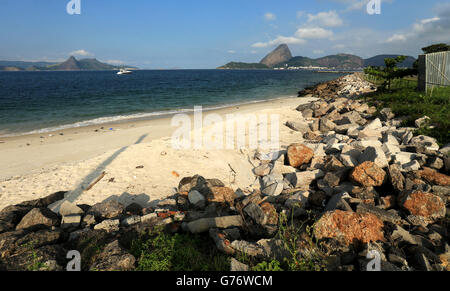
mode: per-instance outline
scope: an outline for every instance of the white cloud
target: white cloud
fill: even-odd
[[[266,20],[271,21],[276,20],[276,15],[272,13],[269,12],[265,14],[264,17]]]
[[[252,45],[252,47],[259,48],[266,48],[266,47],[278,45],[283,44],[304,44],[306,41],[303,39],[302,39],[295,37],[291,37],[279,36],[273,40],[266,42],[259,42]]]
[[[308,23],[314,23],[320,26],[331,27],[336,27],[341,26],[343,25],[343,21],[340,17],[336,11],[331,11],[327,12],[321,12],[317,14],[308,14]]]
[[[105,62],[112,65],[124,65],[125,63],[124,61],[118,60],[109,60]]]
[[[323,54],[325,52],[322,50],[313,50],[313,53],[317,55]]]
[[[302,18],[304,16],[305,12],[303,11],[298,11],[297,14],[297,18]]]
[[[95,55],[83,49],[79,49],[81,50],[78,50],[68,53],[72,56],[82,56],[84,57],[91,56]]]
[[[331,30],[327,30],[320,27],[306,27],[304,28],[300,28],[296,31],[295,36],[299,38],[306,39],[320,39],[329,38],[333,36],[333,32]]]
[[[234,54],[237,52],[234,50],[228,50],[227,52],[230,54]]]
[[[395,34],[393,35],[389,38],[388,38],[386,42],[389,43],[395,43],[402,42],[406,42],[407,38],[405,35],[401,34]]]

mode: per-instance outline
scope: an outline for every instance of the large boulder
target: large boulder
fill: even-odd
[[[120,216],[124,213],[125,208],[124,205],[115,200],[108,200],[94,205],[88,210],[87,214],[89,214],[94,215],[97,220],[100,220],[116,218]]]
[[[293,144],[288,147],[287,153],[289,164],[293,167],[299,167],[302,165],[310,163],[314,155],[314,154],[313,150],[306,146],[302,144]]]
[[[354,243],[366,243],[380,241],[384,241],[383,226],[383,222],[373,214],[368,213],[360,214],[349,211],[336,210],[336,211],[326,213],[315,223],[314,234],[318,240],[327,238],[334,239],[345,245],[350,245]]]
[[[37,226],[43,226],[47,227],[58,226],[60,223],[58,216],[48,208],[34,208],[24,216],[20,222],[15,229],[25,229]]]
[[[423,179],[432,184],[443,186],[450,186],[450,176],[440,173],[433,169],[424,167],[422,171],[418,171],[415,173],[418,177]]]
[[[444,218],[446,214],[446,206],[442,199],[438,196],[433,194],[417,191],[401,197],[400,205],[412,215],[420,218],[420,221],[424,221],[426,223],[432,223],[441,218]]]
[[[354,168],[350,175],[351,179],[359,184],[366,187],[375,186],[382,186],[385,181],[386,176],[386,172],[378,166],[373,162],[368,161],[361,164]]]

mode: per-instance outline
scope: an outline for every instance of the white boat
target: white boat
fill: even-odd
[[[132,71],[124,69],[123,67],[118,73],[117,71],[117,75],[121,75],[132,74]]]

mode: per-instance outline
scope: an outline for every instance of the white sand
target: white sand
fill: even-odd
[[[51,134],[32,135],[7,138],[0,138],[4,143],[0,143],[0,210],[9,205],[44,197],[57,191],[70,191],[66,199],[81,204],[94,204],[114,197],[126,205],[135,202],[145,206],[171,195],[181,178],[198,174],[208,178],[217,178],[235,190],[239,188],[249,192],[255,184],[255,177],[252,173],[253,165],[257,165],[257,161],[252,160],[254,151],[248,149],[234,150],[175,150],[171,144],[171,135],[177,127],[171,127],[171,117],[156,120],[140,121],[109,125],[101,125],[106,129],[100,130],[100,126],[64,130]],[[224,118],[226,114],[233,113],[264,115],[271,114],[280,114],[280,145],[285,146],[302,140],[301,134],[290,130],[283,125],[287,120],[294,120],[302,115],[294,109],[299,105],[316,99],[313,98],[286,98],[266,102],[221,109],[213,111]],[[103,179],[88,191],[84,190],[104,172],[106,173]],[[138,165],[145,168],[138,169]]]

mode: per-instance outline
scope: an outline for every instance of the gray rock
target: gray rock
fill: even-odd
[[[87,214],[91,214],[95,216],[95,218],[100,220],[103,219],[108,219],[115,218],[119,216],[123,213],[125,209],[124,205],[115,200],[109,200],[99,203],[98,203],[93,206],[88,210]]]
[[[439,170],[443,168],[444,166],[444,161],[441,159],[437,157],[430,157],[432,158],[428,159],[427,164],[428,167],[433,168],[437,170]]]
[[[353,211],[349,204],[345,200],[344,198],[352,198],[346,193],[342,193],[340,194],[336,194],[331,197],[326,206],[325,211],[333,211],[339,209],[339,210],[348,211]]]
[[[416,160],[412,161],[410,163],[404,164],[402,166],[403,171],[409,172],[414,171],[416,171],[420,169],[420,163]]]
[[[230,271],[233,272],[246,272],[250,270],[248,265],[242,263],[233,258],[231,258],[230,267]]]
[[[193,221],[188,223],[187,227],[191,233],[201,233],[209,231],[210,228],[221,228],[221,229],[233,227],[241,227],[243,223],[241,216],[237,215],[238,216],[227,216],[211,218],[204,218]]]
[[[58,226],[60,222],[58,216],[48,208],[34,208],[24,216],[16,228],[17,230],[30,228],[39,225],[49,227]]]
[[[126,218],[121,221],[121,225],[125,226],[129,226],[137,224],[141,222],[141,216],[134,215]]]
[[[393,187],[396,191],[400,193],[404,190],[405,186],[405,178],[402,173],[399,165],[394,164],[389,166],[389,170],[388,171],[389,175],[389,179]]]
[[[286,126],[291,129],[295,131],[301,132],[304,133],[310,131],[310,128],[308,123],[299,121],[288,121],[287,123],[286,121]]]
[[[324,133],[331,131],[332,131],[336,128],[336,124],[334,123],[330,120],[326,118],[321,118],[319,122],[319,130]]]
[[[309,192],[305,192],[298,192],[288,198],[285,202],[285,206],[290,209],[297,208],[302,209],[306,208],[308,202]]]
[[[425,116],[421,118],[420,118],[416,120],[415,119],[415,124],[417,128],[420,128],[426,126],[431,122],[431,118],[427,117],[429,116]]]
[[[384,168],[389,166],[386,156],[382,149],[378,147],[368,147],[361,155],[359,159],[360,164],[365,162],[368,161],[374,162],[375,164],[381,168]]]
[[[264,164],[254,168],[254,170],[253,171],[256,176],[264,176],[269,175],[272,169],[272,165],[270,164]]]
[[[66,200],[60,205],[59,214],[62,216],[79,215],[83,215],[84,213],[84,211],[79,207],[75,204],[71,202]]]
[[[244,208],[244,212],[248,214],[256,223],[262,225],[266,224],[266,220],[267,220],[266,216],[264,212],[260,206],[254,203],[250,203]]]
[[[405,244],[415,245],[418,243],[417,242],[413,235],[412,235],[407,231],[401,227],[397,225],[396,226],[395,230],[394,230],[391,235],[391,239],[398,241],[399,241],[399,243],[404,245]]]
[[[265,254],[264,249],[261,245],[241,240],[236,240],[231,243],[231,247],[237,252],[239,252],[246,255],[250,257],[262,259],[262,257],[263,259]]]
[[[395,114],[391,111],[393,110],[389,108],[383,108],[380,112],[381,119],[384,121],[387,121],[392,119],[395,118]]]
[[[205,207],[206,205],[206,200],[203,194],[196,190],[191,190],[188,195],[189,202],[195,207],[201,209]]]
[[[104,230],[108,232],[114,232],[119,230],[119,227],[120,223],[119,219],[115,219],[113,220],[105,220],[99,224],[95,225],[94,228],[96,230]]]
[[[261,246],[263,249],[264,253],[264,257],[268,259],[275,260],[281,262],[290,255],[289,251],[286,249],[284,243],[280,239],[276,239],[272,238],[274,239],[262,239],[257,242],[257,244]]]
[[[81,215],[74,214],[72,215],[63,216],[62,219],[61,223],[61,227],[65,229],[72,228],[76,228],[80,225],[82,217]]]
[[[321,178],[325,176],[324,172],[322,170],[318,169],[316,170],[311,171],[299,172],[295,173],[286,175],[286,177],[291,184],[296,188],[304,190],[309,190],[309,186],[313,181]]]
[[[262,193],[269,196],[277,196],[281,194],[285,187],[283,182],[280,183],[278,182],[275,183],[270,185],[264,188],[263,187]]]

